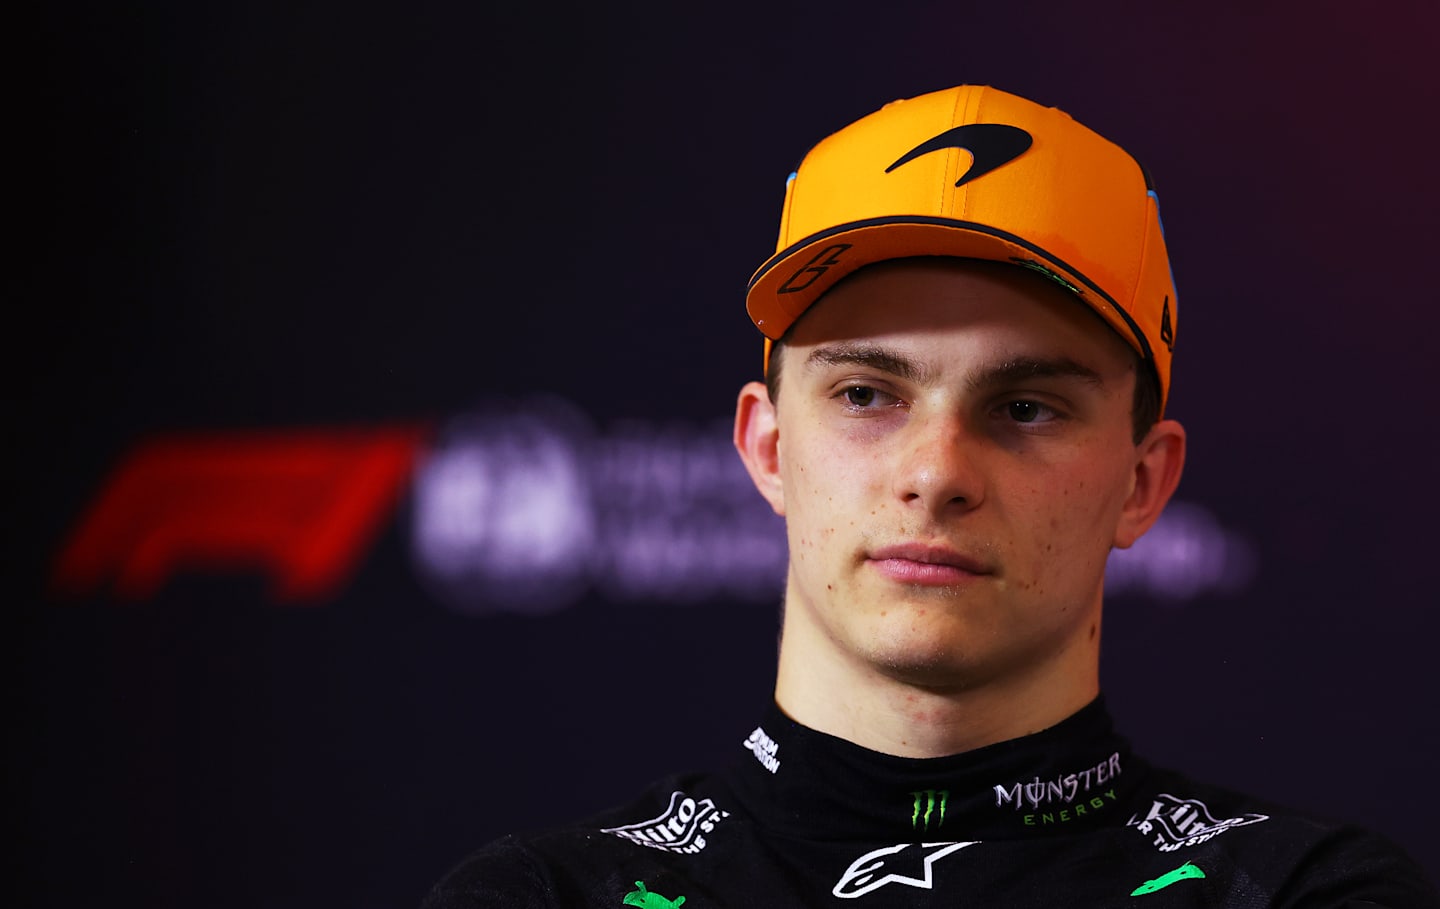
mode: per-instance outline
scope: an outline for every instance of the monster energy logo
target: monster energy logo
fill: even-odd
[[[912,828],[919,830],[930,830],[931,820],[938,810],[938,817],[935,823],[937,828],[943,824],[948,800],[948,790],[923,790],[910,793],[913,799],[912,822]]]

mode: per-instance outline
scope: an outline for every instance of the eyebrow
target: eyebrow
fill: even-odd
[[[1077,379],[1102,390],[1105,386],[1104,378],[1095,370],[1066,357],[1050,358],[1019,357],[995,366],[980,370],[968,377],[967,384],[971,391],[1039,378],[1062,378]]]
[[[1016,357],[999,364],[975,371],[966,380],[967,387],[973,391],[1040,378],[1077,379],[1097,388],[1105,388],[1104,378],[1099,372],[1067,357]],[[877,370],[907,381],[923,383],[930,377],[931,371],[913,360],[891,349],[877,345],[839,343],[816,348],[807,358],[807,366],[859,366]]]
[[[910,382],[924,382],[930,373],[914,361],[892,350],[877,345],[841,343],[818,347],[807,357],[806,366],[861,366],[887,373]]]

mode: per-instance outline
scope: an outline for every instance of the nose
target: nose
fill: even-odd
[[[964,420],[957,414],[930,413],[912,415],[898,441],[900,449],[893,476],[894,494],[905,507],[923,509],[935,518],[976,508],[985,498],[986,484],[981,464],[984,440],[967,431]]]

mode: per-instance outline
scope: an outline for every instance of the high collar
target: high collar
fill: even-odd
[[[1068,833],[1111,822],[1144,772],[1125,740],[1116,734],[1102,697],[1044,731],[959,754],[936,758],[914,759],[882,754],[796,723],[771,703],[744,744],[750,755],[741,758],[731,774],[737,796],[756,821],[782,834],[809,839],[894,841],[968,838],[979,839]]]

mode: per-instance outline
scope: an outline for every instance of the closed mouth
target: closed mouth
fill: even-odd
[[[994,574],[994,569],[981,560],[949,547],[920,544],[901,544],[878,548],[867,553],[868,560],[878,562],[907,562],[940,568],[949,568],[977,575]]]

